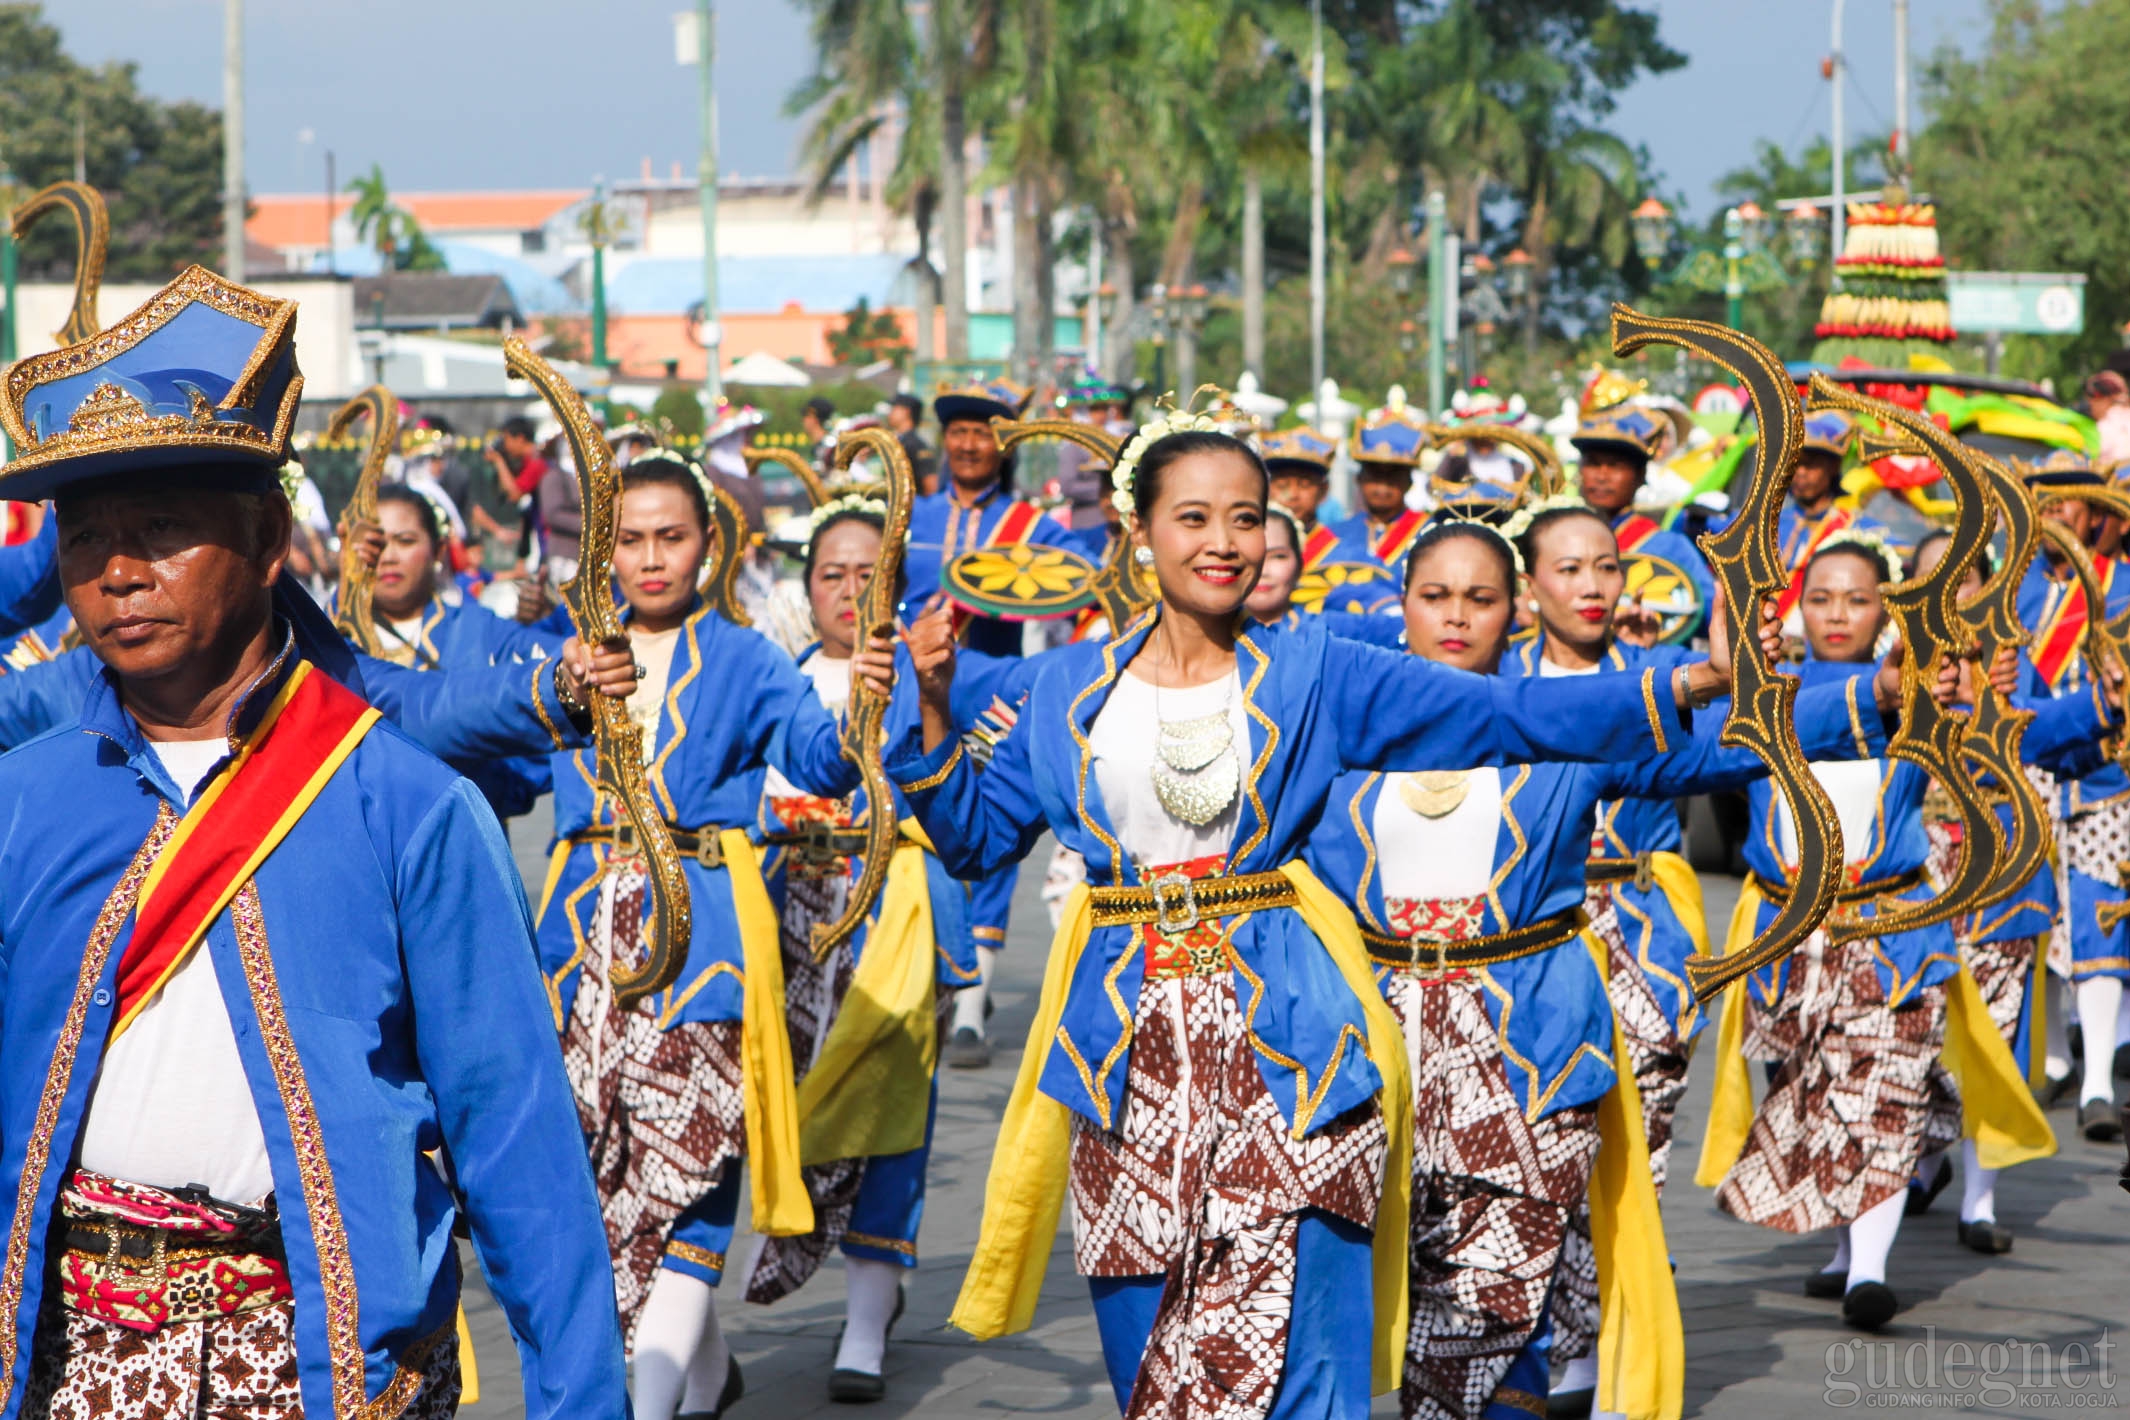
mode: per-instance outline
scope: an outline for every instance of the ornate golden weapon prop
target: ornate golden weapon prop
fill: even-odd
[[[785,469],[796,477],[805,489],[812,504],[817,508],[829,500],[832,495],[818,473],[806,459],[793,450],[780,447],[759,447],[751,446],[742,450],[742,456],[750,472],[757,473],[762,464],[769,463]]]
[[[82,182],[64,181],[46,186],[17,206],[12,216],[11,230],[14,241],[21,242],[39,217],[49,211],[63,211],[72,218],[76,232],[77,250],[73,299],[67,321],[54,337],[63,346],[88,340],[102,330],[96,309],[110,236],[107,207],[99,191]]]
[[[1968,715],[1937,702],[1932,689],[1943,660],[1971,655],[1977,638],[1960,605],[1961,584],[1988,547],[1996,507],[1987,478],[1953,436],[1922,416],[1814,374],[1807,405],[1814,410],[1832,408],[1874,416],[1886,429],[1900,431],[1936,464],[1953,495],[1954,509],[1946,552],[1927,575],[1893,581],[1884,588],[1884,601],[1900,632],[1905,651],[1902,667],[1902,722],[1887,744],[1887,754],[1923,768],[1948,796],[1962,825],[1959,860],[1944,889],[1923,902],[1877,899],[1872,917],[1853,910],[1839,914],[1828,924],[1829,941],[1855,940],[1942,923],[1975,908],[1996,877],[2004,845],[2004,828],[1977,778],[1966,772]]]
[[[1156,590],[1149,585],[1132,556],[1128,538],[1118,534],[1112,538],[1108,554],[1089,585],[1108,622],[1112,635],[1117,634],[1156,598]],[[1093,426],[1068,419],[1048,418],[1016,421],[994,416],[990,422],[1002,451],[1009,453],[1020,443],[1048,438],[1072,443],[1087,450],[1111,469],[1122,455],[1123,440]]]
[[[651,911],[644,935],[646,957],[641,968],[609,967],[616,1006],[622,1009],[673,984],[686,964],[692,933],[692,905],[677,849],[644,775],[644,737],[620,700],[596,692],[589,696],[597,767],[595,796],[614,804],[618,830],[625,827],[645,864]],[[610,450],[579,394],[519,337],[510,337],[503,343],[508,374],[531,382],[546,400],[566,433],[574,457],[582,514],[578,571],[559,588],[577,633],[587,649],[626,640],[610,587],[619,503],[619,479]]]
[[[1539,497],[1552,497],[1564,491],[1566,484],[1565,472],[1557,450],[1549,439],[1519,428],[1485,424],[1459,425],[1426,423],[1420,426],[1429,439],[1439,445],[1485,438],[1520,451],[1530,460],[1533,470],[1518,493],[1527,495],[1529,482],[1537,482]]]
[[[699,593],[715,611],[733,624],[744,627],[753,624],[737,596],[737,580],[751,541],[746,525],[744,512],[733,497],[707,478],[702,478],[716,546],[705,576],[699,587]]]
[[[888,702],[861,679],[854,678],[842,742],[843,754],[859,769],[867,800],[866,837],[860,874],[851,886],[841,915],[835,921],[813,925],[812,948],[817,960],[826,958],[867,916],[884,885],[899,833],[893,786],[883,764],[884,725]],[[895,636],[897,600],[915,490],[914,473],[898,439],[883,429],[869,428],[848,433],[839,441],[836,455],[839,472],[863,451],[876,456],[887,475],[886,513],[878,561],[859,596],[856,619],[859,649],[867,648],[874,636]]]
[[[1770,350],[1740,333],[1710,322],[1647,317],[1621,304],[1613,310],[1614,352],[1623,357],[1656,343],[1679,345],[1723,367],[1749,390],[1762,432],[1752,451],[1753,472],[1737,516],[1721,533],[1703,535],[1698,542],[1731,609],[1727,630],[1734,684],[1732,705],[1720,738],[1725,745],[1746,748],[1763,761],[1793,812],[1799,864],[1790,896],[1767,929],[1744,950],[1717,958],[1694,955],[1684,963],[1698,1000],[1707,1000],[1737,978],[1784,957],[1806,939],[1831,909],[1844,876],[1845,860],[1837,814],[1802,753],[1793,722],[1797,680],[1774,669],[1761,650],[1758,633],[1763,603],[1789,584],[1778,535],[1780,509],[1795,471],[1803,434],[1802,414],[1790,376]]]
[[[367,413],[371,419],[370,437],[355,486],[344,513],[347,530],[341,547],[336,625],[343,635],[368,655],[381,656],[385,651],[373,617],[375,569],[357,553],[356,524],[378,525],[380,515],[377,495],[387,460],[399,440],[400,419],[397,398],[383,385],[372,385],[338,408],[325,430],[328,441],[342,439],[355,421]]]

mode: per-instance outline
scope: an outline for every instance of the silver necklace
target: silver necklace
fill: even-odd
[[[1157,724],[1156,754],[1150,775],[1158,802],[1173,817],[1194,827],[1203,827],[1220,817],[1235,800],[1240,784],[1239,758],[1234,751],[1234,734],[1230,714],[1233,680],[1219,710],[1211,714],[1173,721],[1161,717],[1159,679],[1154,680]]]

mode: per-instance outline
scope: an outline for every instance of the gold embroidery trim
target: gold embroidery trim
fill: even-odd
[[[726,1254],[721,1251],[712,1251],[684,1241],[670,1240],[666,1248],[666,1254],[697,1266],[722,1273],[726,1265]]]
[[[856,1245],[894,1253],[914,1259],[917,1255],[914,1242],[846,1231],[843,1240],[846,1245]]]
[[[552,669],[557,676],[560,672],[560,662],[558,658],[553,660],[543,660],[534,666],[531,684],[531,701],[535,716],[544,730],[550,737],[556,751],[565,749],[564,738],[542,701],[539,682],[542,671]]]
[[[1668,752],[1668,745],[1659,711],[1655,690],[1656,670],[1652,668],[1643,671],[1642,686],[1645,707],[1656,749],[1660,753]]]
[[[904,794],[920,793],[936,788],[947,779],[963,755],[963,745],[957,740],[951,753],[937,771],[917,781],[902,785]]]

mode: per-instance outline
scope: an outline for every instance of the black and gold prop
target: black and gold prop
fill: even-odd
[[[1887,754],[1923,768],[1948,798],[1962,826],[1957,863],[1939,892],[1922,901],[1877,898],[1870,917],[1850,908],[1827,923],[1829,941],[1840,942],[1905,931],[1945,922],[1975,908],[1994,879],[2004,845],[2004,827],[1978,778],[1967,771],[1969,715],[1938,702],[1932,690],[1942,663],[1973,654],[1977,637],[1959,603],[1965,576],[1985,554],[1998,510],[1986,477],[1955,438],[1923,416],[1814,374],[1807,403],[1810,410],[1836,409],[1877,418],[1883,428],[1904,433],[1935,464],[1952,496],[1953,510],[1944,554],[1930,572],[1886,584],[1882,596],[1903,643],[1901,724],[1888,741]]]
[[[617,1009],[672,986],[686,964],[692,933],[692,906],[678,850],[645,778],[643,735],[620,700],[596,692],[589,697],[597,766],[595,797],[612,805],[617,826],[628,827],[636,853],[645,864],[650,913],[643,936],[647,957],[639,968],[609,968]],[[507,373],[534,384],[562,425],[574,456],[582,513],[578,570],[559,590],[580,640],[587,648],[626,641],[611,589],[621,483],[609,449],[581,396],[518,336],[504,341]]]
[[[49,212],[63,212],[72,220],[76,235],[76,259],[73,296],[67,321],[54,335],[58,345],[65,346],[85,342],[102,331],[97,309],[109,238],[109,218],[101,193],[84,183],[63,180],[37,191],[15,208],[11,222],[12,239],[19,244],[40,217]]]
[[[1720,738],[1724,745],[1746,748],[1762,760],[1792,810],[1799,862],[1790,894],[1771,923],[1745,950],[1720,957],[1690,956],[1685,963],[1697,1000],[1706,1000],[1748,972],[1782,959],[1803,942],[1831,910],[1844,878],[1844,854],[1838,817],[1800,748],[1793,719],[1797,681],[1772,665],[1759,644],[1760,607],[1788,586],[1789,572],[1780,551],[1779,516],[1798,462],[1804,423],[1792,380],[1773,352],[1737,331],[1709,322],[1648,317],[1621,304],[1613,309],[1613,349],[1620,358],[1659,343],[1682,347],[1721,366],[1747,388],[1762,427],[1752,452],[1753,472],[1735,518],[1721,533],[1703,535],[1698,542],[1731,609],[1727,625],[1734,698]]]
[[[890,861],[899,833],[893,786],[884,769],[883,746],[887,701],[862,679],[854,678],[842,740],[843,754],[859,769],[868,804],[862,866],[846,897],[842,913],[833,922],[817,923],[812,928],[812,949],[817,960],[824,959],[863,923],[885,884]],[[859,646],[866,647],[875,636],[895,637],[898,593],[916,489],[914,472],[899,441],[884,429],[870,428],[846,434],[837,444],[837,469],[847,469],[852,459],[866,452],[878,459],[887,476],[886,507],[879,558],[859,595],[856,613]]]
[[[1099,606],[1113,633],[1119,632],[1156,599],[1157,594],[1134,559],[1128,537],[1115,535],[1102,565],[1096,568],[1089,588],[1094,603]],[[1123,441],[1103,430],[1081,422],[1062,419],[1008,420],[994,416],[991,424],[1002,451],[1010,454],[1023,441],[1054,439],[1072,443],[1088,451],[1112,470],[1122,454]]]
[[[1566,489],[1565,470],[1557,450],[1549,438],[1516,427],[1479,423],[1462,425],[1427,423],[1420,426],[1429,440],[1439,446],[1478,439],[1488,439],[1523,453],[1530,464],[1530,471],[1511,492],[1515,502],[1558,495]],[[1439,499],[1452,500],[1459,486],[1445,483],[1431,474],[1430,489]]]
[[[710,607],[733,624],[744,627],[752,625],[751,618],[741,605],[737,592],[738,578],[751,543],[744,512],[735,499],[716,484],[704,478],[703,485],[711,520],[714,546],[705,577],[699,587],[699,593]]]
[[[954,603],[980,615],[1008,621],[1046,620],[1071,614],[1095,602],[1097,570],[1087,559],[1072,551],[1031,543],[975,548],[948,561],[942,570],[941,588]]]
[[[1295,607],[1307,614],[1321,614],[1328,606],[1332,609],[1350,608],[1358,603],[1365,613],[1382,612],[1400,599],[1401,589],[1395,572],[1375,562],[1335,561],[1321,564],[1300,574],[1291,600]]]
[[[397,446],[400,428],[399,401],[388,388],[373,384],[337,409],[326,428],[327,441],[341,440],[356,421],[366,415],[371,419],[369,439],[355,484],[344,511],[346,532],[342,539],[335,625],[345,637],[368,655],[381,656],[386,652],[374,620],[375,567],[359,555],[356,530],[359,525],[377,526],[380,520],[378,493],[389,456]]]

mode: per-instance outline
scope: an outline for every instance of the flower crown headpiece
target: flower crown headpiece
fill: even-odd
[[[1595,512],[1577,493],[1561,492],[1526,503],[1495,529],[1513,545],[1521,538],[1539,516],[1552,512],[1569,511]]]
[[[808,549],[819,530],[835,517],[847,514],[874,516],[885,519],[888,508],[883,500],[853,493],[824,502],[812,511],[807,518],[806,538],[801,545],[802,551]]]
[[[1825,538],[1814,552],[1813,558],[1845,548],[1852,548],[1868,552],[1891,577],[1898,578],[1901,570],[1900,562],[1882,531],[1875,529],[1860,529],[1852,526],[1834,533]]]
[[[1139,428],[1120,456],[1112,472],[1113,492],[1110,500],[1120,514],[1129,517],[1134,511],[1132,492],[1139,462],[1154,443],[1169,435],[1190,432],[1224,432],[1223,424],[1209,412],[1195,409],[1199,397],[1211,393],[1215,404],[1225,395],[1216,385],[1205,384],[1194,391],[1188,403],[1180,409],[1173,405],[1173,396],[1162,396],[1172,402],[1164,410],[1157,399],[1155,417]]]

